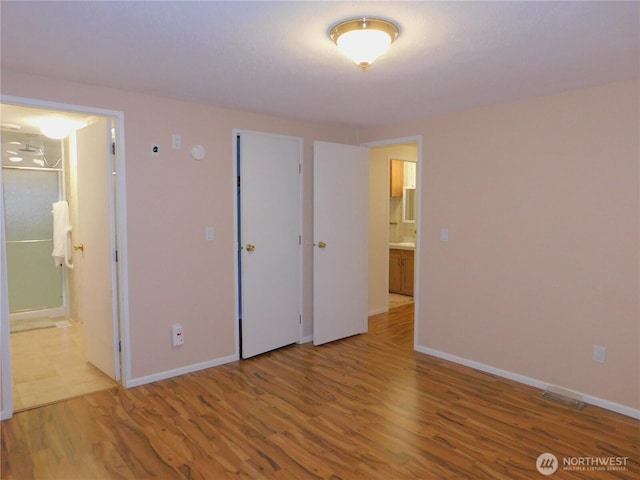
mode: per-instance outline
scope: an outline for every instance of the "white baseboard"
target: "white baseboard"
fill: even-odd
[[[379,309],[375,309],[368,312],[368,316],[371,316],[379,314],[388,312],[390,310],[387,308],[377,308]]]
[[[22,320],[35,318],[48,317],[54,318],[57,317],[66,317],[68,314],[68,308],[64,306],[50,308],[37,310],[31,310],[22,312],[18,312],[9,314],[9,319],[17,321]]]
[[[509,371],[501,369],[477,362],[461,357],[418,345],[413,345],[416,351],[471,368],[505,378],[544,390],[551,386],[555,386],[539,380]],[[640,420],[640,409],[636,409],[597,397],[579,392],[572,392],[580,395],[582,401],[589,404],[596,406]]]
[[[143,377],[132,379],[126,382],[125,387],[128,388],[135,387],[154,382],[182,375],[209,368],[218,366],[239,360],[239,356],[235,354],[230,356],[196,364],[190,365],[176,369],[163,372]]]

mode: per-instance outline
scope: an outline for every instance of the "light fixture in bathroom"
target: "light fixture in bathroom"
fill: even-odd
[[[9,161],[16,163],[24,161],[23,160],[23,158],[18,156],[11,156],[10,158],[9,156]]]
[[[85,123],[71,120],[66,118],[58,117],[45,117],[40,119],[36,123],[42,133],[46,136],[53,139],[62,139],[67,137],[72,132],[86,125]]]
[[[396,25],[384,19],[364,17],[360,17],[339,23],[331,29],[330,34],[332,41],[360,67],[364,70],[377,58],[388,50],[391,44],[395,41],[399,34],[399,30]]]

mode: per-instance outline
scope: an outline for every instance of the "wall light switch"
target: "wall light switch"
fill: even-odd
[[[208,226],[210,227],[206,227],[205,231],[205,235],[206,241],[213,241],[214,239],[214,227],[212,226]]]
[[[182,136],[179,134],[173,134],[172,137],[172,148],[177,150],[182,148]]]
[[[440,241],[443,242],[448,242],[449,238],[449,232],[448,228],[442,228],[440,231]]]

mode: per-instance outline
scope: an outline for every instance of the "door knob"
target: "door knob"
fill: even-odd
[[[327,245],[325,242],[321,241],[318,243],[318,247],[322,249],[325,249]]]
[[[250,252],[251,252],[255,250],[255,246],[251,244],[247,244],[246,246],[246,250]]]
[[[81,244],[74,245],[73,248],[76,251],[84,251],[84,247],[83,243],[79,243]]]

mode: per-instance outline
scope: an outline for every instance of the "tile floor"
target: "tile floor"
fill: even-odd
[[[83,326],[79,324],[72,324],[68,327],[39,329],[11,334],[11,347],[14,403],[14,412],[31,408],[96,391],[116,387],[116,383],[84,359]]]
[[[414,298],[410,296],[402,295],[393,293],[389,293],[389,309],[404,305],[409,304],[414,302]]]

